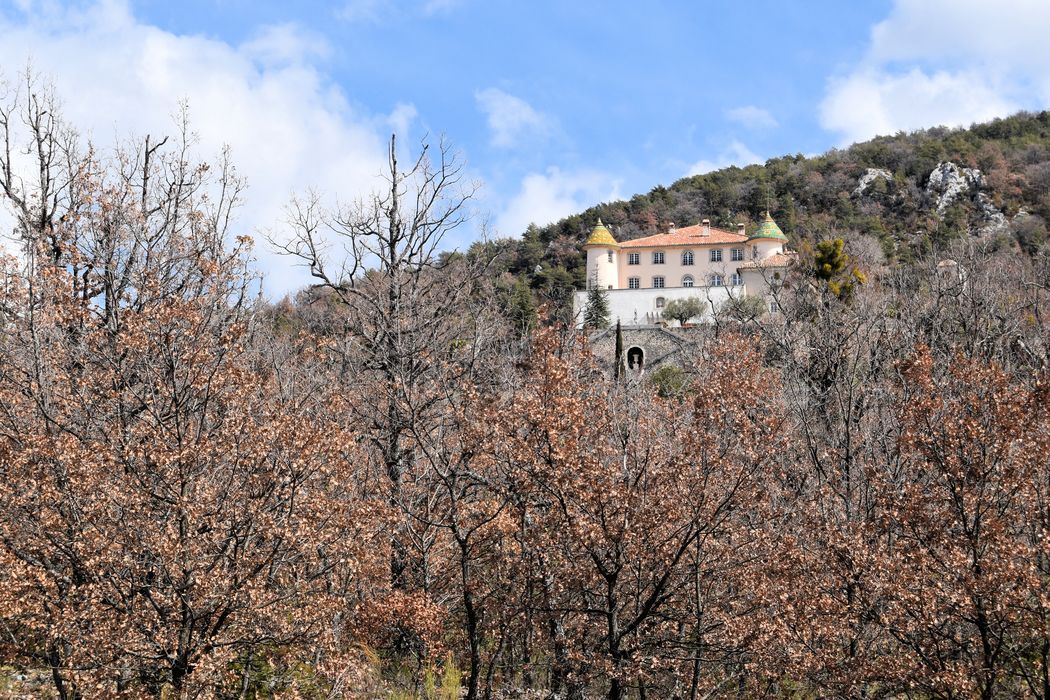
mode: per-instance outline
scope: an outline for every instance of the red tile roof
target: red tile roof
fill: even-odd
[[[747,236],[738,233],[710,227],[708,236],[700,235],[704,226],[699,225],[678,228],[671,232],[620,242],[621,248],[655,247],[684,246],[694,246],[710,244],[725,244],[742,243],[748,240]]]
[[[748,261],[740,264],[737,269],[747,269],[777,267],[786,267],[796,262],[798,257],[798,253],[793,252],[778,253],[758,261]]]

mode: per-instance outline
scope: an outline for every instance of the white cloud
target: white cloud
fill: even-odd
[[[901,130],[940,125],[958,126],[1006,115],[1021,108],[1044,108],[1050,105],[1050,52],[1042,50],[1046,27],[1050,25],[1050,4],[1042,0],[1002,0],[993,4],[979,0],[897,0],[888,18],[874,26],[865,58],[845,74],[831,79],[819,112],[823,127],[841,134],[843,144]]]
[[[487,116],[487,121],[491,134],[491,142],[494,146],[506,148],[515,146],[525,139],[531,137],[541,137],[548,134],[551,126],[550,121],[546,116],[529,105],[525,100],[505,92],[497,88],[489,88],[477,91],[474,95],[479,107]]]
[[[383,19],[390,7],[389,0],[346,0],[336,13],[338,18],[346,22],[375,24]]]
[[[916,68],[902,74],[874,70],[855,73],[840,81],[834,81],[828,94],[821,106],[821,122],[824,127],[842,133],[847,144],[876,136],[937,125],[962,126],[1008,114],[1019,109],[1019,105],[1000,95],[998,89],[979,74],[970,72],[953,73],[942,71],[930,74]]]
[[[731,166],[743,166],[756,163],[761,163],[766,160],[750,150],[745,144],[734,140],[713,159],[701,159],[688,169],[687,176],[702,174]]]
[[[544,173],[532,173],[524,177],[519,191],[503,209],[496,222],[497,234],[505,236],[518,236],[531,224],[544,225],[580,211],[599,202],[620,199],[620,182],[599,171],[589,170],[565,172],[553,166]]]
[[[418,116],[418,112],[415,106],[410,103],[399,103],[385,121],[392,130],[397,134],[399,139],[404,143],[410,142],[410,129],[412,124]]]
[[[726,110],[725,117],[730,120],[738,123],[750,129],[766,129],[778,127],[778,123],[769,111],[751,105]]]
[[[200,36],[175,35],[136,20],[122,1],[106,0],[79,10],[49,10],[15,22],[0,15],[0,65],[13,72],[30,60],[36,70],[53,79],[67,118],[102,148],[128,136],[171,134],[175,128],[171,117],[182,98],[188,101],[193,129],[198,133],[200,156],[210,160],[228,143],[239,172],[249,181],[236,232],[254,233],[279,226],[283,206],[292,192],[314,186],[322,191],[336,189],[345,200],[372,190],[384,163],[384,143],[388,128],[407,129],[416,115],[412,105],[398,104],[391,115],[356,113],[346,96],[314,65],[327,49],[317,38],[290,26],[272,27],[239,46]],[[271,296],[295,289],[309,281],[304,271],[273,252],[262,235],[256,235],[256,251]]]
[[[282,24],[264,27],[252,38],[239,47],[239,51],[252,60],[266,66],[278,66],[282,64],[299,63],[310,60],[327,58],[331,54],[330,45],[319,35],[308,32],[292,24]]]

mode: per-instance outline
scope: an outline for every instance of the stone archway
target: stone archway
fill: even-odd
[[[643,349],[638,346],[632,346],[627,350],[626,355],[627,369],[640,374],[644,368],[645,354]]]

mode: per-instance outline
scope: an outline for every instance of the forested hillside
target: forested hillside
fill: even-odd
[[[866,165],[846,166],[844,153],[706,175],[644,199],[651,218],[758,211],[766,187],[795,178],[791,232],[838,230],[838,216],[894,220],[938,229],[900,238],[895,265],[882,260],[878,246],[837,238],[802,252],[774,287],[774,304],[728,305],[691,332],[674,382],[653,371],[606,372],[585,335],[551,317],[541,329],[523,312],[532,294],[521,278],[494,275],[490,256],[451,256],[436,265],[445,235],[461,221],[469,197],[457,187],[462,168],[446,147],[400,160],[392,142],[383,189],[354,208],[329,209],[307,196],[291,203],[276,241],[318,284],[274,306],[258,295],[250,241],[232,216],[243,186],[230,163],[194,159],[188,132],[96,151],[62,118],[56,101],[22,91],[0,100],[0,201],[18,254],[0,257],[0,697],[258,700],[291,699],[1050,698],[1050,258],[994,244],[1011,231],[935,236],[946,228],[921,184],[945,153],[930,153],[926,166],[897,164],[891,181],[842,196]],[[983,194],[1015,225],[1022,204],[1040,221],[1031,173],[991,167],[982,176],[943,166],[938,187],[975,187],[944,208],[946,219],[979,223]],[[1042,118],[1017,117],[1019,135],[993,142],[971,132],[975,154],[996,147],[1004,160],[1041,147]],[[885,153],[921,151],[924,135],[886,142]],[[573,251],[589,213],[555,241]],[[1010,201],[984,183],[1005,177],[1018,188]],[[844,210],[822,215],[815,182]]]
[[[771,159],[763,165],[733,167],[681,179],[668,187],[660,186],[625,201],[603,203],[544,227],[530,226],[521,239],[504,239],[474,248],[506,251],[506,270],[525,279],[535,291],[583,285],[583,259],[579,247],[599,216],[621,241],[664,231],[669,220],[682,227],[708,217],[714,225],[732,229],[735,222],[753,222],[768,208],[784,232],[794,240],[858,234],[877,240],[889,261],[908,261],[926,252],[941,249],[960,238],[977,235],[998,239],[1002,245],[1018,245],[1030,255],[1046,246],[1050,206],[1050,112],[1034,113],[1025,113],[964,129],[935,128],[878,138],[813,157],[794,155]]]

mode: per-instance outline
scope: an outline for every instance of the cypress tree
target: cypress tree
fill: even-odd
[[[620,376],[623,359],[623,339],[620,319],[617,319],[616,327],[615,346],[614,379],[618,380]]]

